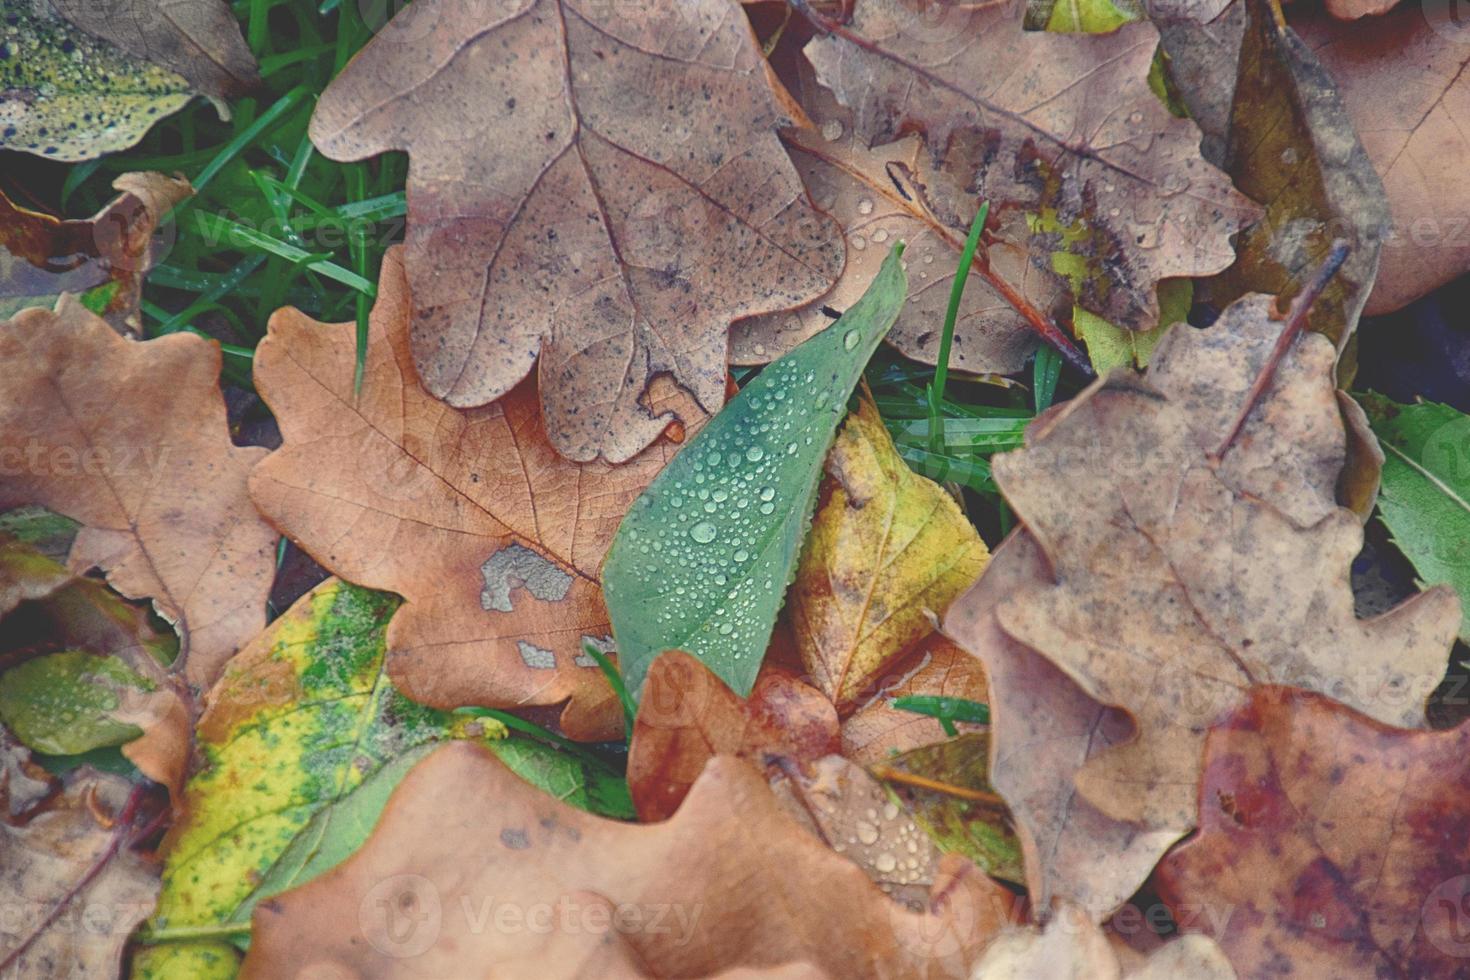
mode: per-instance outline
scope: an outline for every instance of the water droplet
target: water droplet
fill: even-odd
[[[772,501],[776,493],[774,487],[767,486],[760,489],[760,498],[764,501]]]
[[[829,119],[822,124],[821,130],[824,138],[833,143],[843,137],[844,127],[841,121],[837,119]]]
[[[872,213],[874,209],[874,202],[870,199],[864,198],[859,201],[857,208],[858,212],[863,215],[868,215]]]
[[[733,631],[733,625],[727,622],[721,624],[718,628],[718,632],[722,635],[729,636]]]
[[[857,251],[861,251],[865,249],[867,245],[866,239],[860,235],[856,235],[852,237],[850,244],[852,248]]]
[[[764,451],[762,447],[758,446],[752,446],[746,451],[745,458],[751,462],[758,462],[764,457]]]
[[[742,563],[749,558],[749,552],[743,548],[741,549],[737,549],[732,556],[735,562]]]
[[[866,821],[859,821],[856,826],[857,838],[867,845],[872,845],[878,840],[879,834],[878,828],[874,825]]]
[[[871,236],[874,243],[881,243],[887,240],[889,236],[889,232],[885,229],[879,228],[874,231]]]
[[[874,861],[874,867],[881,873],[888,873],[893,871],[897,866],[897,859],[891,854],[885,853],[877,856]]]
[[[883,820],[890,821],[897,819],[899,813],[899,809],[897,805],[890,801],[885,806],[883,810]]]
[[[843,345],[846,350],[851,351],[858,345],[861,339],[860,332],[854,329],[846,332],[843,338]]]
[[[769,502],[761,505],[759,509],[763,515],[768,515],[772,514],[775,508],[774,504]]]
[[[1129,121],[1134,124],[1140,124],[1143,120],[1143,113],[1136,111],[1129,116]]]
[[[715,525],[707,521],[701,521],[690,528],[689,535],[695,541],[702,544],[706,544],[711,542],[715,539],[717,531]]]
[[[787,455],[792,455],[797,452],[798,446],[796,442],[792,442],[787,445],[786,449]]]

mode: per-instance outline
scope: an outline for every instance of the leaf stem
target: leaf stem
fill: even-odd
[[[136,942],[147,945],[229,938],[249,934],[252,926],[248,922],[168,927],[157,929],[143,929],[132,938]]]
[[[882,765],[870,767],[870,772],[874,777],[886,782],[890,782],[941,793],[960,799],[983,803],[999,807],[1005,807],[1005,801],[996,794],[955,785]]]
[[[1312,307],[1344,263],[1351,249],[1350,243],[1343,239],[1337,239],[1333,243],[1324,261],[1284,314],[1286,322],[1266,361],[1246,395],[1239,412],[1220,444],[1210,455],[1211,462],[1219,463],[1239,434],[1266,388],[1270,385],[1280,362],[1304,328]]]

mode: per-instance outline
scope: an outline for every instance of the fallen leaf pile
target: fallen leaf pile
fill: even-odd
[[[1464,975],[1470,722],[1461,710],[1470,603],[1470,425],[1461,402],[1353,389],[1361,314],[1403,305],[1462,271],[1463,41],[1433,3],[1245,0],[922,2],[419,0],[352,44],[312,25],[299,42],[336,53],[333,70],[266,105],[282,60],[251,55],[263,33],[309,24],[363,27],[369,10],[193,0],[0,0],[0,147],[38,158],[0,194],[0,736],[0,975],[188,980],[429,977],[1116,978]],[[169,264],[177,211],[202,206],[189,183],[252,181],[282,216],[405,215],[402,245],[351,238],[349,271],[283,221],[281,237],[242,224],[209,271]],[[239,115],[224,153],[195,152],[195,120],[159,128],[134,158],[106,160],[198,94]],[[299,303],[303,287],[240,285],[263,262],[356,291],[346,305]],[[260,298],[258,323],[175,302],[191,278]],[[299,183],[314,150],[341,164],[347,203],[315,200]],[[407,152],[404,193],[365,199],[363,177],[386,151]],[[98,170],[119,195],[89,219],[51,215]],[[201,170],[165,176],[152,150],[176,140]],[[1407,568],[1370,596],[1369,564]]]

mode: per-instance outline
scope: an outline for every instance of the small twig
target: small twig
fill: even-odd
[[[1334,241],[1324,262],[1283,315],[1286,322],[1271,352],[1248,392],[1234,421],[1219,445],[1208,457],[1216,464],[1221,460],[1239,434],[1263,393],[1271,383],[1280,362],[1304,328],[1311,308],[1344,263],[1350,251],[1350,244],[1345,240],[1339,239]]]
[[[880,780],[897,783],[944,794],[957,798],[983,803],[999,807],[1005,807],[1004,799],[995,794],[954,785],[881,765],[869,767],[871,774]]]

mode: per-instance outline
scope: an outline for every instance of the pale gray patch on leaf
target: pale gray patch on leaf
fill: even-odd
[[[523,640],[518,642],[518,646],[521,657],[526,666],[535,669],[555,669],[556,665],[554,653],[549,650],[543,649]]]
[[[542,555],[520,544],[511,544],[493,553],[481,567],[485,585],[480,598],[482,608],[488,611],[512,612],[511,590],[522,586],[536,598],[547,602],[561,601],[566,597],[572,582],[572,576]]]
[[[589,644],[605,655],[610,655],[616,652],[615,644],[612,636],[597,637],[584,635],[581,638],[585,644]],[[581,652],[574,658],[574,662],[577,666],[595,668],[599,666],[596,660],[585,652]]]

